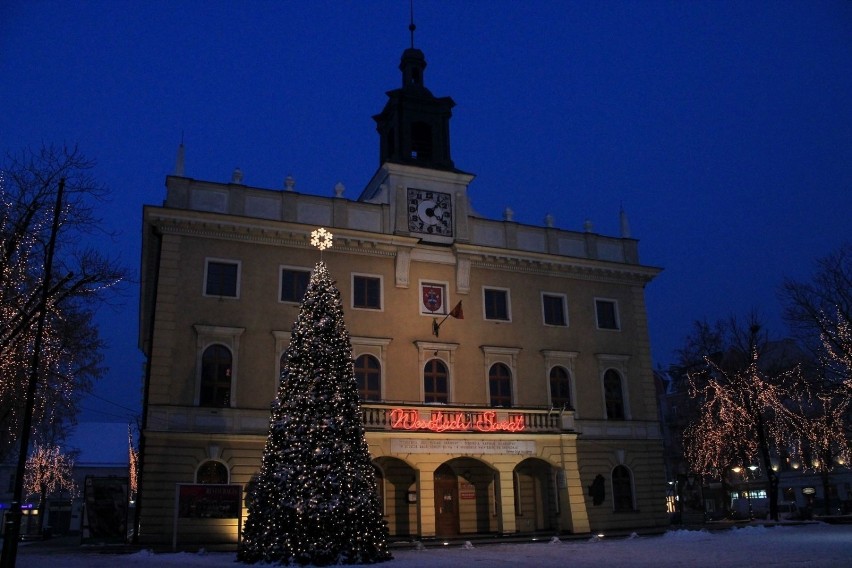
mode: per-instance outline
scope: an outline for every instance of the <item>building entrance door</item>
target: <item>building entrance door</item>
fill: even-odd
[[[436,536],[457,536],[459,532],[458,495],[458,481],[456,475],[448,465],[442,465],[435,473],[434,483],[435,495],[435,522]]]

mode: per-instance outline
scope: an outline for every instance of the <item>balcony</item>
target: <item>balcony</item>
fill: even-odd
[[[575,431],[574,411],[540,408],[493,408],[478,406],[400,403],[363,403],[362,407],[364,427],[368,431],[398,431],[496,433],[555,433]],[[224,433],[255,435],[267,435],[270,415],[269,410],[152,405],[149,409],[148,431]]]
[[[574,411],[561,411],[554,409],[528,408],[489,408],[438,404],[414,405],[402,403],[363,403],[362,407],[364,427],[368,431],[400,431],[498,433],[555,433],[574,431]]]

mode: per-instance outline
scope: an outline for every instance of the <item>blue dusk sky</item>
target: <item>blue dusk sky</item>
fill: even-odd
[[[785,277],[808,279],[815,261],[852,238],[852,1],[476,1],[422,0],[415,3],[416,45],[427,57],[425,83],[436,96],[450,96],[457,102],[451,123],[452,155],[457,167],[477,175],[468,190],[475,210],[497,220],[509,206],[517,222],[539,226],[550,213],[558,228],[580,231],[588,218],[598,234],[619,235],[619,209],[626,211],[643,263],[665,269],[645,290],[654,366],[666,366],[695,319],[717,319],[757,310],[776,337],[786,334],[776,291]],[[331,196],[336,182],[346,185],[346,198],[355,199],[378,167],[378,137],[372,117],[384,107],[387,91],[400,86],[399,57],[410,41],[408,0],[322,1],[94,1],[3,0],[0,9],[0,151],[73,143],[97,162],[96,176],[112,189],[112,201],[100,208],[106,227],[120,233],[116,242],[103,245],[139,278],[142,205],[163,203],[165,176],[173,172],[178,144],[185,140],[187,177],[225,182],[238,166],[247,185],[278,189],[291,174],[299,192]],[[142,357],[137,348],[138,290],[135,282],[117,307],[104,308],[99,317],[110,371],[83,402],[83,421],[129,421],[141,408]]]

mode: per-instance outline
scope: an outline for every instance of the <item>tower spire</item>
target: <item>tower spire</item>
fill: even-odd
[[[415,45],[414,40],[414,35],[416,28],[414,21],[413,8],[413,0],[410,0],[410,20],[409,29],[410,33],[411,49],[414,49]]]

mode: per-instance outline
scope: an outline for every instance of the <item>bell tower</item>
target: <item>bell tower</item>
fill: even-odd
[[[450,97],[435,97],[425,85],[424,75],[427,64],[423,52],[415,47],[413,18],[410,25],[411,45],[403,52],[399,66],[402,82],[401,87],[387,92],[388,100],[381,113],[374,116],[380,141],[379,168],[360,196],[359,201],[388,204],[390,214],[387,229],[389,233],[416,237],[427,244],[448,245],[469,240],[467,188],[474,176],[456,168],[451,157],[449,125],[455,103]]]
[[[435,97],[424,85],[424,74],[427,63],[422,51],[414,47],[414,22],[408,27],[411,31],[411,46],[403,52],[399,67],[402,73],[402,87],[388,92],[388,100],[382,112],[374,117],[380,137],[380,166],[388,162],[451,171],[455,169],[450,153],[449,123],[455,103],[450,97]]]

